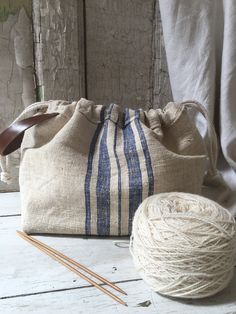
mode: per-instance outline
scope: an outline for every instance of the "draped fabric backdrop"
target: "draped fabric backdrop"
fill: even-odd
[[[236,130],[236,0],[200,0],[196,1],[192,0],[160,0],[160,7],[169,72],[174,101],[180,101],[190,99],[199,100],[207,109],[211,118],[214,122],[219,139],[219,168],[222,172],[225,179],[232,191],[228,198],[226,206],[235,214],[236,214]],[[205,129],[204,121],[201,117],[197,117],[199,127],[203,134]],[[215,199],[218,198],[219,191],[215,190]]]

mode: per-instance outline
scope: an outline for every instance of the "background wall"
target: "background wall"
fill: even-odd
[[[168,75],[159,9],[159,4],[157,0],[61,0],[31,0],[0,1],[0,89],[1,93],[0,106],[0,130],[4,129],[25,107],[36,100],[62,99],[75,100],[84,97],[106,105],[114,101],[122,106],[150,108],[162,107],[172,99]],[[0,184],[0,191],[18,190],[16,166],[19,162],[19,151],[10,158],[14,166],[15,179],[13,185]]]
[[[135,108],[142,107],[147,108],[161,106],[170,98],[170,92],[164,48],[162,37],[162,30],[158,2],[154,0],[137,0],[133,1],[119,0],[109,0],[101,1],[85,0],[86,32],[86,44],[87,90],[88,98],[93,99],[101,103],[108,103],[112,101]]]
[[[0,96],[0,130],[2,130],[8,126],[12,121],[25,107],[35,101],[34,67],[33,66],[33,52],[32,29],[31,25],[32,21],[32,10],[31,1],[27,0],[15,1],[7,1],[1,0],[0,5]],[[0,190],[6,191],[9,190],[18,190],[18,182],[17,178],[18,174],[18,170],[16,167],[19,163],[19,152],[15,152],[10,158],[16,180],[9,186],[0,182]]]

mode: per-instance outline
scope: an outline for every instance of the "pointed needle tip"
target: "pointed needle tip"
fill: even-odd
[[[128,295],[126,292],[120,289],[118,289],[116,290],[125,295]]]

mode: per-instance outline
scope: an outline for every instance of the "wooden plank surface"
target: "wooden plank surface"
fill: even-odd
[[[61,313],[92,314],[97,313],[110,314],[123,313],[121,314],[135,313],[139,314],[146,313],[148,314],[155,313],[153,304],[147,307],[138,306],[138,304],[146,301],[150,299],[150,291],[148,291],[142,281],[135,281],[131,282],[123,283],[118,286],[127,291],[128,295],[120,298],[128,302],[128,307],[120,305],[97,290],[91,287],[85,289],[77,288],[72,290],[60,291],[52,293],[25,296],[25,297],[5,299],[0,301],[1,310],[4,311],[4,314],[13,313],[18,308],[18,313],[23,313],[52,314]]]
[[[226,289],[219,293],[214,296],[202,299],[196,300],[172,299],[166,298],[158,294],[153,292],[152,295],[153,304],[155,305],[157,310],[162,314],[208,314],[236,314],[236,273],[235,271],[234,276],[229,286]]]
[[[18,198],[18,193],[0,193],[0,308],[0,312],[6,314],[11,313],[62,314],[74,313],[89,314],[111,314],[155,313],[168,314],[200,314],[204,313],[213,314],[236,314],[236,273],[229,287],[215,296],[200,300],[182,300],[166,298],[151,291],[139,277],[133,266],[132,260],[128,249],[115,246],[112,239],[71,237],[47,236],[36,236],[42,241],[56,248],[114,282],[128,293],[128,297],[119,295],[128,303],[128,308],[118,304],[84,281],[31,246],[16,235],[15,230],[20,228],[20,216],[3,216],[10,212],[14,215],[19,215]]]
[[[5,253],[1,256],[0,265],[0,289],[2,297],[8,297],[12,295],[17,295],[62,289],[83,286],[88,286],[88,284],[66,269],[24,241],[16,235],[15,230],[20,229],[20,217],[6,217],[0,219],[0,239],[4,239],[0,244],[0,251]],[[37,238],[64,253],[74,259],[78,261],[112,281],[120,281],[140,278],[139,277],[133,266],[130,254],[127,248],[120,248],[114,245],[112,239],[90,239],[75,237],[54,237],[46,236]],[[37,263],[35,268],[34,266],[35,260]]]
[[[7,193],[0,193],[0,217],[12,216],[16,215],[20,215],[20,193],[18,192],[11,192]]]
[[[128,308],[116,303],[92,287],[71,289],[67,290],[33,295],[29,295],[22,297],[15,297],[8,299],[0,300],[0,305],[5,314],[12,313],[20,313],[55,314],[59,313],[82,314],[145,314],[191,314],[236,314],[236,300],[235,296],[236,286],[236,278],[224,293],[220,293],[218,296],[199,301],[195,300],[182,301],[169,299],[150,291],[143,281],[132,281],[119,284],[119,286],[127,292],[128,296],[122,298],[128,303]],[[17,308],[19,312],[15,312]]]
[[[31,1],[29,0],[12,1],[8,0],[2,0],[0,3],[0,84],[0,132],[10,124],[20,113],[28,105],[35,101],[34,79],[33,58],[33,47],[31,22]],[[14,153],[11,158],[11,163],[13,166],[13,175],[15,178],[10,186],[0,182],[0,191],[7,191],[18,190],[18,170],[16,167],[19,163],[19,153]]]

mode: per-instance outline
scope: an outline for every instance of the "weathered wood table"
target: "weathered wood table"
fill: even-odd
[[[99,274],[116,283],[127,292],[128,296],[119,295],[128,304],[128,308],[118,304],[107,296],[85,282],[59,264],[40,252],[17,236],[15,232],[20,226],[19,193],[0,193],[0,310],[1,314],[35,313],[46,314],[63,313],[68,314],[73,313],[100,314],[131,313],[190,314],[236,314],[236,276],[229,287],[221,293],[213,297],[203,300],[174,300],[160,296],[149,289],[140,278],[134,269],[131,257],[128,248],[121,248],[114,245],[114,239],[88,239],[76,237],[64,237],[42,236],[37,238],[85,265]]]

